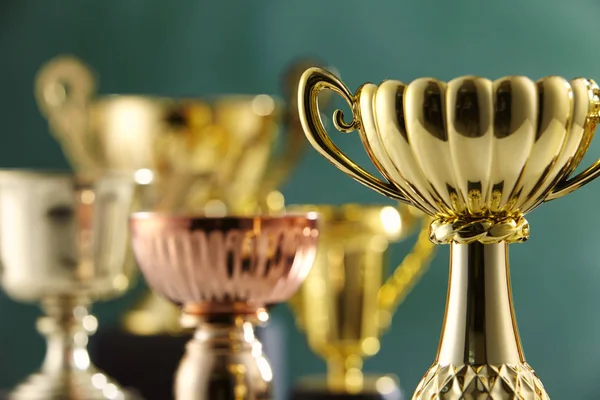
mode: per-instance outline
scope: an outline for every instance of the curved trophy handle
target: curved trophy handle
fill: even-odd
[[[90,123],[88,106],[95,91],[95,80],[91,69],[79,60],[71,56],[58,56],[42,66],[35,79],[35,94],[38,106],[41,112],[47,119],[52,133],[60,143],[66,156],[74,168],[79,171],[91,172],[97,169],[96,163],[90,155],[86,140],[89,130]]]
[[[435,245],[429,240],[429,232],[431,219],[423,214],[422,221],[422,227],[411,253],[409,253],[395,270],[392,276],[390,276],[378,292],[378,303],[380,315],[380,327],[387,328],[391,322],[391,317],[397,308],[425,272],[430,262],[435,254]],[[385,317],[380,313],[387,313]]]
[[[355,163],[340,150],[333,142],[327,133],[322,123],[319,111],[318,100],[319,92],[325,89],[331,90],[342,96],[354,113],[351,123],[344,122],[344,116],[342,110],[336,110],[334,114],[334,125],[340,132],[347,133],[360,128],[360,122],[357,117],[359,110],[355,97],[350,91],[338,78],[328,71],[317,67],[312,67],[305,71],[300,80],[298,91],[298,104],[300,121],[306,136],[308,140],[317,151],[342,171],[364,185],[386,196],[408,204],[413,204],[390,182],[379,179]]]
[[[564,196],[574,191],[600,176],[600,159],[599,159],[586,169],[574,177],[570,178],[558,183],[544,200],[544,202],[550,201]],[[588,118],[588,123],[582,139],[586,141],[583,146],[584,149],[587,149],[596,129],[598,122],[600,122],[600,89],[596,88],[594,91],[594,102],[593,109]],[[575,160],[577,165],[583,157],[582,153],[579,160]]]

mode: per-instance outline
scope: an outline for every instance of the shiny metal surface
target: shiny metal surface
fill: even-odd
[[[307,137],[314,148],[341,170],[363,184],[387,196],[414,206],[431,216],[430,239],[437,244],[451,243],[452,248],[451,273],[444,328],[436,361],[421,382],[413,396],[413,400],[483,398],[497,400],[511,399],[536,400],[548,399],[548,395],[523,356],[514,318],[508,276],[507,243],[525,241],[529,236],[529,226],[524,215],[541,204],[572,192],[600,175],[600,160],[572,177],[588,148],[600,116],[600,90],[594,81],[580,78],[569,81],[553,75],[534,82],[525,77],[513,76],[492,81],[474,76],[459,77],[447,83],[430,78],[420,78],[408,84],[390,80],[377,85],[363,84],[354,95],[334,74],[319,68],[309,68],[302,77],[299,86],[299,113]],[[351,121],[346,122],[340,110],[333,115],[336,128],[344,133],[357,130],[371,160],[385,179],[375,177],[349,159],[330,139],[321,122],[316,96],[322,89],[332,89],[346,100],[353,113]]]
[[[398,206],[348,204],[341,206],[315,205],[292,205],[286,209],[295,212],[315,211],[320,215],[320,231],[319,248],[312,270],[298,292],[290,302],[295,314],[298,325],[305,333],[311,349],[327,361],[327,376],[320,390],[339,394],[373,392],[378,386],[370,384],[378,380],[373,377],[363,377],[362,369],[363,359],[375,355],[380,349],[380,335],[389,326],[396,308],[424,273],[433,253],[433,245],[428,238],[429,219],[404,205]],[[421,223],[423,227],[412,251],[392,273],[386,280],[387,249],[391,242],[407,239]],[[384,389],[390,389],[389,385],[383,385]]]
[[[40,108],[48,119],[53,134],[60,142],[71,163],[78,172],[93,176],[114,170],[134,173],[139,183],[145,185],[147,195],[140,210],[202,210],[210,200],[218,200],[235,212],[243,211],[256,194],[276,138],[282,113],[281,101],[269,95],[219,97],[212,99],[177,99],[132,95],[95,96],[95,82],[91,70],[80,61],[70,57],[58,57],[41,68],[36,83],[36,94]]]
[[[213,216],[252,214],[257,211],[275,214],[283,211],[285,200],[277,188],[293,170],[307,145],[297,113],[297,81],[304,69],[315,61],[304,59],[293,61],[282,75],[282,86],[286,99],[281,99],[267,94],[247,95],[225,95],[208,98],[179,99],[138,95],[96,95],[97,80],[91,68],[77,58],[65,55],[56,57],[42,66],[36,78],[35,94],[40,109],[48,121],[52,134],[60,143],[73,168],[80,174],[92,176],[115,170],[133,174],[139,185],[136,206],[137,211],[191,211]],[[132,333],[147,335],[178,331],[177,310],[161,299],[147,293],[124,317],[124,327]],[[321,101],[327,103],[328,97],[323,95]],[[169,313],[171,318],[163,318],[164,313]]]
[[[451,243],[451,265],[445,317],[436,361],[421,381],[414,394],[414,399],[431,399],[443,394],[441,398],[453,399],[474,398],[505,399],[519,398],[526,399],[549,399],[541,382],[533,370],[525,361],[518,332],[512,301],[507,243],[483,244],[479,243],[465,244]]]
[[[270,398],[272,373],[258,342],[254,337],[252,325],[268,319],[266,307],[287,301],[298,288],[309,272],[315,257],[318,236],[317,215],[313,213],[270,217],[231,217],[215,218],[195,216],[179,216],[157,213],[135,213],[130,220],[132,246],[142,272],[153,290],[180,306],[183,312],[182,324],[189,328],[196,327],[196,334],[189,344],[176,375],[175,394],[177,400],[200,400],[220,398],[233,400]]]
[[[254,335],[254,324],[267,322],[268,314],[260,309],[257,314],[252,316],[206,316],[195,319],[197,329],[193,339],[187,344],[185,353],[177,370],[174,391],[176,400],[219,399],[240,399],[267,400],[274,399],[272,386],[273,372],[262,351],[262,345]]]
[[[408,84],[390,80],[379,85],[363,84],[354,95],[341,81],[328,71],[316,67],[306,70],[299,83],[299,111],[306,136],[314,147],[337,167],[358,181],[387,196],[408,203],[437,218],[432,230],[432,240],[441,243],[456,241],[463,243],[526,240],[530,231],[522,216],[545,201],[555,199],[589,182],[600,174],[600,165],[598,161],[575,177],[570,177],[586,152],[598,122],[600,106],[600,90],[594,81],[580,78],[569,81],[559,77],[548,77],[535,82],[525,77],[513,76],[492,81],[482,78],[469,76],[457,78],[447,83],[430,78],[420,78]],[[375,177],[354,163],[331,141],[322,125],[317,102],[318,92],[328,88],[342,95],[353,111],[352,121],[346,123],[340,110],[334,114],[335,126],[344,133],[357,129],[370,158],[387,181]]]
[[[58,56],[42,66],[36,78],[36,96],[40,110],[46,116],[52,132],[61,145],[72,166],[81,174],[96,175],[115,170],[133,173],[139,183],[145,187],[145,198],[139,210],[183,210],[222,214],[224,207],[230,213],[252,213],[258,208],[265,212],[282,210],[281,194],[273,193],[293,168],[306,143],[296,112],[297,86],[289,83],[298,79],[298,68],[306,64],[306,59],[293,64],[284,77],[284,86],[291,97],[285,101],[267,94],[247,95],[225,95],[208,98],[179,99],[136,95],[96,95],[96,80],[91,69],[81,61],[71,56]],[[274,145],[280,135],[283,151],[275,152]],[[285,132],[280,132],[283,125]]]
[[[40,303],[46,315],[38,321],[38,329],[47,339],[46,358],[39,372],[31,376],[9,395],[10,399],[30,400],[43,398],[72,400],[129,399],[136,397],[123,390],[92,365],[86,347],[89,335],[96,330],[97,320],[87,312],[93,301],[114,298],[124,293],[132,283],[131,252],[127,244],[127,217],[130,213],[135,190],[133,181],[129,177],[108,176],[94,182],[78,179],[67,173],[52,173],[12,170],[1,170],[0,175],[0,254],[2,271],[1,286],[11,298],[19,301]]]

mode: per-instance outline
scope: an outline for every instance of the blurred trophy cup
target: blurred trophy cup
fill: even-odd
[[[0,174],[0,233],[1,285],[9,296],[18,301],[40,303],[45,314],[37,323],[38,331],[46,337],[47,351],[41,370],[28,378],[8,395],[9,400],[62,399],[66,400],[133,399],[138,397],[122,389],[92,364],[87,350],[88,336],[96,330],[98,320],[88,312],[93,302],[118,297],[130,287],[132,273],[132,255],[127,242],[127,219],[130,212],[135,187],[132,179],[117,176],[98,178],[95,182],[77,178],[67,173],[58,173],[11,170],[2,170]]]
[[[48,120],[52,133],[59,142],[71,164],[79,174],[94,175],[113,170],[131,172],[143,189],[139,211],[171,211],[198,212],[206,215],[221,216],[227,214],[243,215],[257,212],[274,214],[284,210],[284,198],[276,189],[289,175],[307,144],[297,113],[297,80],[311,61],[303,60],[293,63],[282,78],[286,101],[270,95],[222,95],[210,98],[178,99],[136,95],[96,95],[96,80],[91,69],[73,56],[60,56],[43,65],[36,79],[36,95],[39,107]],[[147,294],[124,318],[126,330],[139,335],[159,334],[179,329],[177,310],[161,298]]]
[[[549,399],[544,387],[524,358],[513,309],[508,266],[508,244],[528,240],[529,226],[524,215],[543,203],[564,196],[596,178],[600,173],[600,161],[572,177],[587,150],[599,118],[600,103],[598,86],[591,80],[580,78],[569,81],[556,75],[535,81],[519,76],[505,77],[494,81],[472,76],[460,77],[446,83],[432,78],[420,78],[408,84],[388,79],[379,85],[363,84],[354,95],[335,75],[320,68],[310,68],[302,76],[299,87],[300,116],[307,138],[318,151],[338,168],[358,181],[386,196],[414,206],[432,217],[429,236],[435,244],[450,244],[450,274],[446,310],[437,358],[418,386],[413,396],[414,400],[445,399]],[[330,89],[341,95],[352,109],[353,117],[347,122],[339,109],[334,115],[335,127],[342,132],[357,130],[371,159],[385,180],[375,177],[349,159],[331,140],[323,127],[318,111],[317,94],[323,89]]]
[[[362,358],[375,355],[380,349],[380,334],[389,327],[395,310],[424,272],[433,253],[434,245],[430,242],[428,233],[429,219],[405,205],[395,206],[347,204],[342,206],[310,205],[290,206],[288,212],[315,211],[319,213],[319,248],[312,270],[291,303],[299,326],[306,333],[309,346],[327,362],[327,378],[311,377],[304,378],[293,390],[292,399],[356,399],[370,400],[401,399],[401,392],[395,377],[387,375],[381,376],[362,375]],[[389,243],[407,239],[421,222],[423,228],[412,251],[390,277],[384,282]]]
[[[316,213],[266,217],[232,217],[212,218],[153,213],[137,213],[132,216],[130,224],[133,249],[140,268],[151,288],[180,307],[182,311],[181,323],[186,327],[195,329],[195,334],[189,342],[175,377],[174,393],[176,400],[255,400],[272,399],[271,384],[273,373],[262,352],[262,344],[255,338],[253,326],[268,320],[268,307],[287,301],[306,277],[314,261],[318,236]]]

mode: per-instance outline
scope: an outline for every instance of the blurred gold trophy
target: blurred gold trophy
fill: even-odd
[[[393,376],[362,376],[362,358],[375,355],[380,349],[379,339],[383,330],[389,327],[395,309],[422,275],[433,253],[433,245],[429,240],[428,231],[429,219],[419,215],[406,205],[395,206],[347,204],[343,206],[307,205],[289,207],[288,211],[317,211],[320,217],[320,232],[319,247],[313,268],[292,303],[299,325],[306,333],[310,347],[327,361],[327,379],[312,377],[304,378],[293,391],[292,398],[296,400],[307,399],[340,399],[345,398],[370,400],[401,399],[401,392]],[[413,233],[419,222],[423,222],[423,229],[418,238],[413,251],[384,283],[387,250],[390,243],[405,239]]]
[[[319,68],[310,68],[302,76],[299,87],[300,116],[306,135],[313,146],[337,167],[361,183],[387,196],[411,205],[433,217],[429,236],[435,244],[450,244],[450,277],[445,317],[437,358],[418,386],[413,396],[414,400],[447,399],[548,399],[545,389],[523,355],[512,304],[508,262],[508,244],[528,240],[529,227],[524,215],[543,203],[566,195],[600,175],[600,161],[575,176],[571,177],[587,150],[599,119],[600,90],[594,81],[581,78],[569,81],[555,76],[535,81],[519,76],[506,77],[493,81],[473,76],[459,77],[447,83],[430,78],[421,78],[407,84],[389,79],[379,85],[363,84],[354,95],[334,74]],[[317,94],[324,89],[334,90],[346,100],[353,113],[352,120],[346,121],[340,109],[333,115],[336,128],[344,133],[357,130],[372,161],[387,181],[375,177],[354,163],[335,146],[324,129],[318,111]]]
[[[38,329],[47,339],[46,357],[40,371],[32,375],[9,394],[8,399],[15,400],[55,399],[82,400],[117,400],[138,398],[121,388],[93,366],[87,350],[88,336],[96,330],[97,320],[87,312],[95,300],[112,299],[122,294],[130,287],[132,271],[131,254],[127,240],[127,218],[131,210],[134,187],[133,180],[117,176],[101,178],[91,183],[68,174],[10,170],[0,171],[0,225],[1,285],[10,297],[19,301],[40,303],[46,315],[38,321]]]
[[[305,68],[306,60],[294,64],[283,78],[289,100],[287,104],[276,97],[264,94],[254,95],[226,95],[205,99],[177,99],[135,95],[116,95],[96,96],[95,91],[96,82],[90,67],[70,56],[60,56],[44,65],[37,76],[36,95],[40,109],[47,118],[52,132],[59,141],[71,164],[79,174],[94,176],[109,171],[124,171],[134,175],[142,190],[138,211],[195,211],[206,215],[245,214],[260,210],[264,213],[277,213],[284,209],[284,198],[276,189],[285,179],[296,163],[306,143],[297,112],[297,80]],[[126,329],[137,334],[155,334],[178,329],[177,310],[159,297],[148,295],[125,318]],[[285,139],[278,154],[275,148],[280,134]]]
[[[268,321],[268,307],[287,301],[306,277],[315,258],[318,236],[317,215],[313,213],[267,217],[230,217],[214,218],[154,213],[136,213],[131,219],[132,246],[139,265],[151,288],[182,308],[182,325],[196,330],[181,361],[175,377],[174,392],[176,400],[211,400],[224,399],[247,400],[266,400],[272,398],[272,370],[262,351],[262,345],[255,336],[253,326]]]

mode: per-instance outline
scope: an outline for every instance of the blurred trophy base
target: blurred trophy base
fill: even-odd
[[[191,334],[171,335],[167,334],[147,335],[139,335],[128,332],[118,327],[113,327],[98,331],[91,341],[90,346],[91,356],[98,368],[106,372],[123,386],[135,388],[145,400],[163,400],[173,398],[174,374],[184,353],[186,343],[191,339]]]
[[[174,335],[168,334],[140,335],[131,333],[119,327],[114,327],[98,331],[93,337],[90,344],[90,353],[95,365],[120,383],[123,387],[134,388],[146,400],[167,400],[173,398],[174,376],[193,332]],[[271,362],[273,369],[282,373],[285,369],[284,362],[281,358],[282,347],[281,343],[282,335],[277,328],[277,323],[255,331],[258,338],[265,341],[265,353]],[[274,389],[276,396],[279,389],[279,383],[276,377],[274,384]]]
[[[388,375],[382,376],[364,376],[362,387],[359,391],[352,391],[341,389],[335,389],[328,385],[325,377],[309,377],[301,379],[298,384],[294,386],[291,392],[290,400],[405,400],[398,385],[398,381],[396,377]]]

